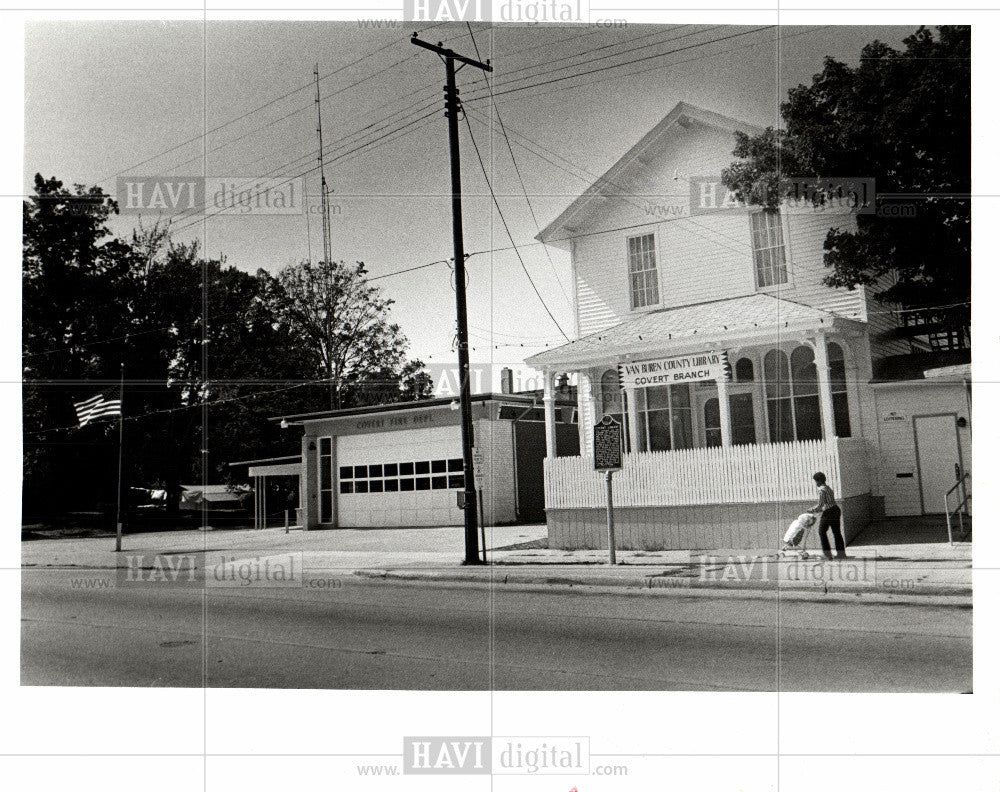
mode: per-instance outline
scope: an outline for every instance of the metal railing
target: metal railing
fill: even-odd
[[[957,515],[958,526],[962,533],[961,538],[965,538],[967,534],[965,527],[964,517],[967,516],[967,507],[971,500],[971,475],[967,471],[955,483],[944,496],[944,502],[949,544],[954,547],[953,526],[953,517]],[[956,493],[956,497],[962,496],[954,508],[950,507],[950,498],[952,493]],[[960,493],[956,492],[961,489]]]

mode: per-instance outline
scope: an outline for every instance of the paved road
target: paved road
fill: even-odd
[[[521,591],[392,583],[343,577],[339,588],[206,589],[160,584],[114,586],[114,574],[60,569],[25,569],[22,578],[22,680],[23,684],[329,688],[439,689],[561,689],[969,691],[972,684],[972,610],[955,607],[801,602],[573,591]]]

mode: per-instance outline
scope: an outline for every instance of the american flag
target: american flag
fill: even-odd
[[[107,416],[121,416],[121,399],[105,399],[104,394],[99,394],[89,399],[74,403],[80,427],[84,426],[93,421]]]

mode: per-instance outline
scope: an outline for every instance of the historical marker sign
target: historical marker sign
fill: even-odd
[[[601,421],[594,426],[594,457],[595,469],[600,471],[619,470],[622,466],[622,424],[611,416],[606,415]]]

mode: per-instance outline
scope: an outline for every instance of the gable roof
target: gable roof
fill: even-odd
[[[535,238],[543,243],[557,245],[570,239],[574,230],[572,220],[594,201],[600,200],[611,187],[613,192],[621,192],[620,182],[626,170],[663,136],[676,127],[689,128],[693,122],[705,126],[734,132],[740,131],[753,135],[761,133],[763,129],[736,119],[680,101],[660,122],[625,153],[621,158],[578,197],[554,220],[541,230]]]

